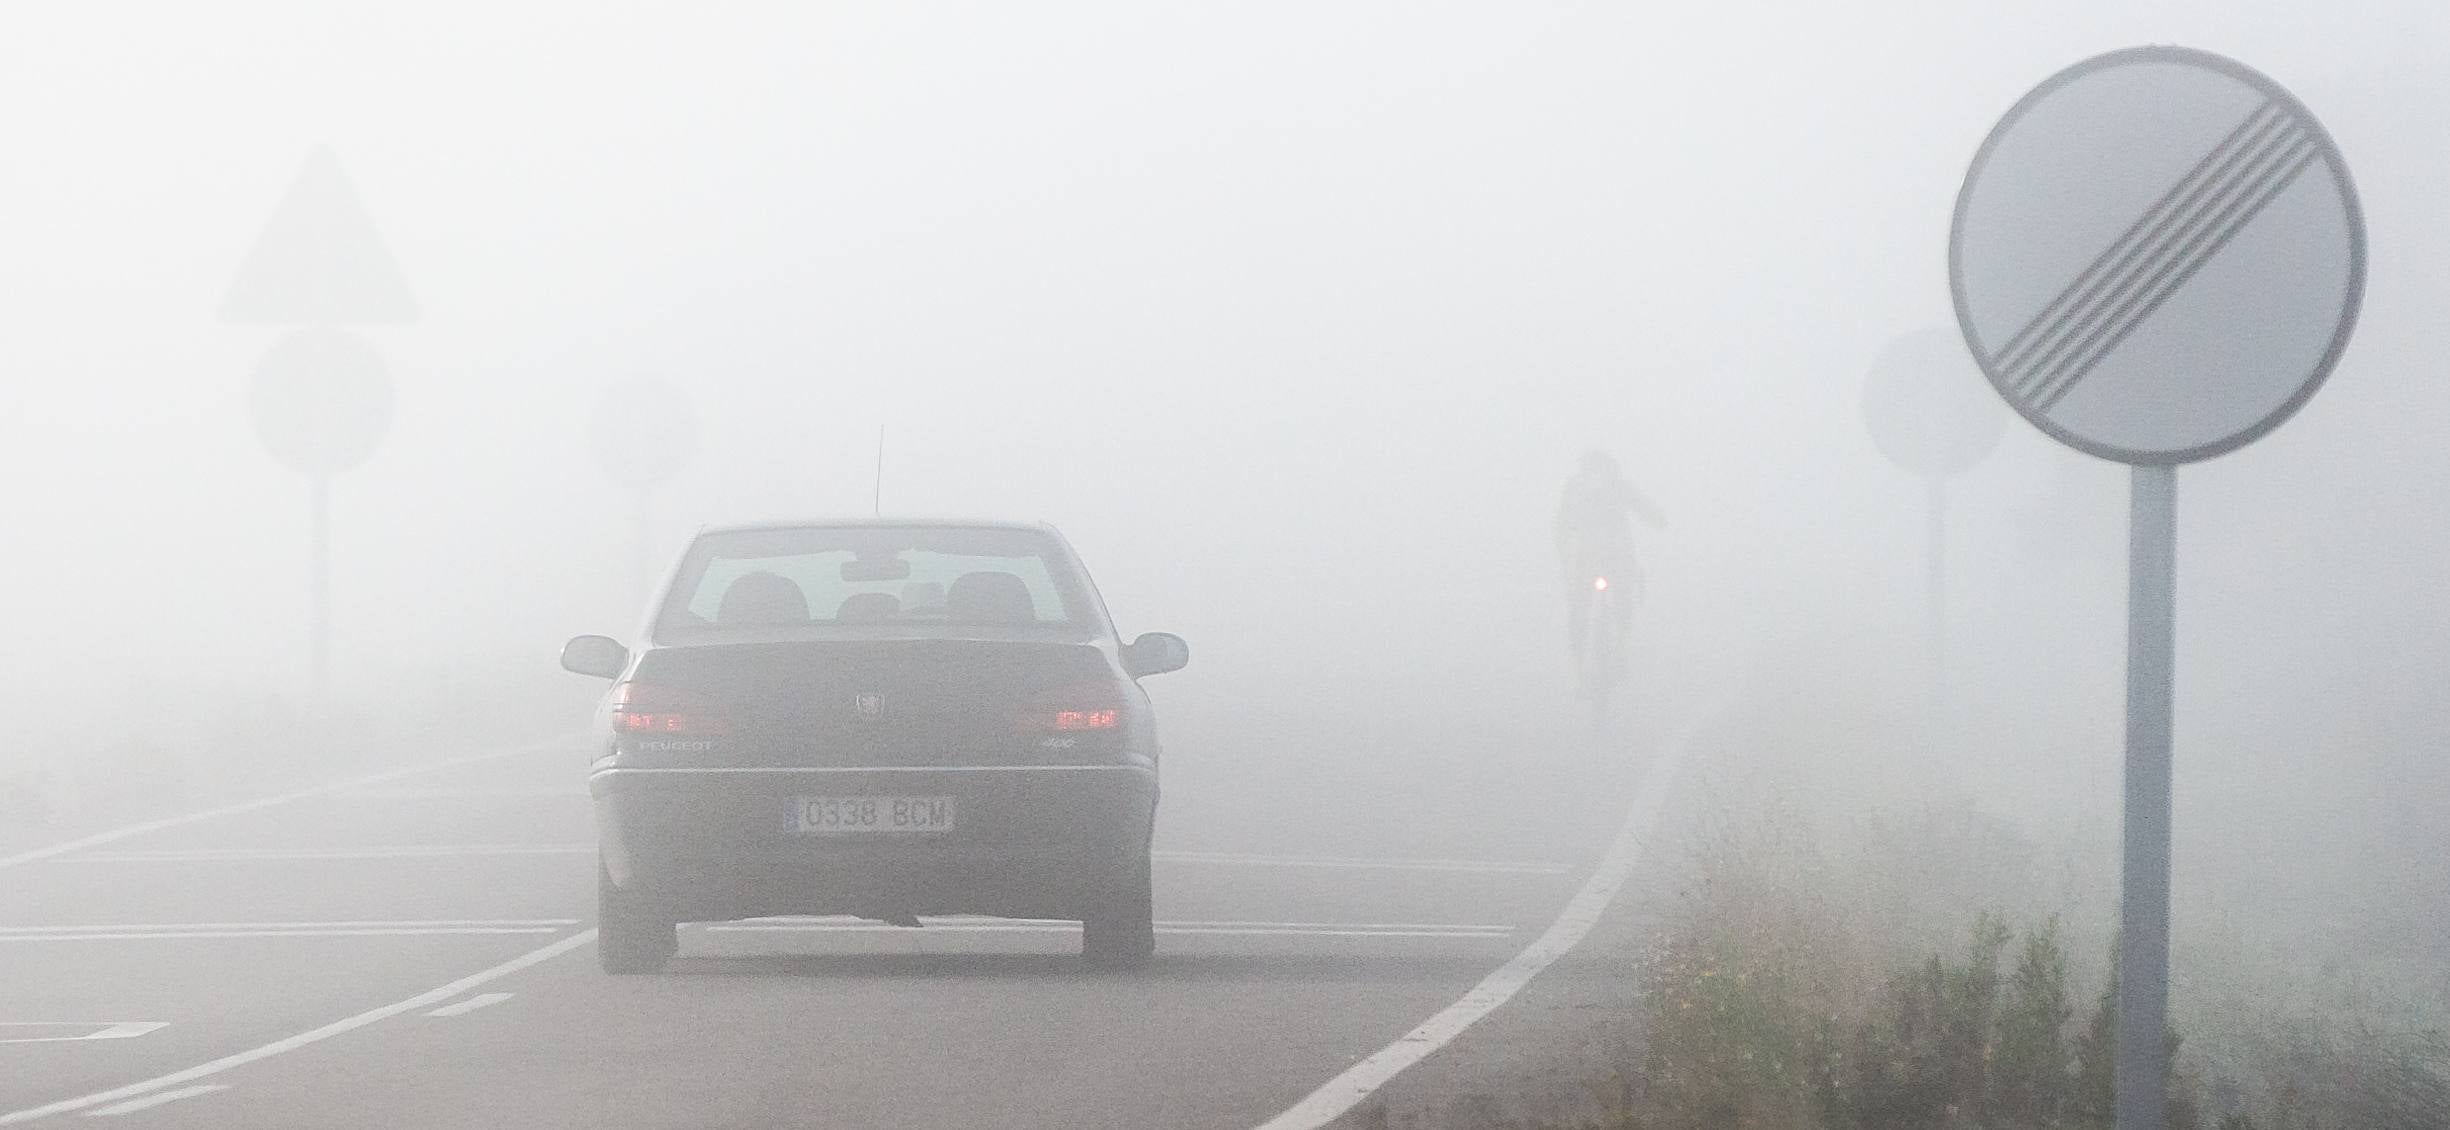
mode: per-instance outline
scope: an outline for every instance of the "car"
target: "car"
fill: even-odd
[[[1151,705],[1138,680],[1185,667],[1189,648],[1178,636],[1154,632],[1123,643],[1085,567],[1053,527],[1020,523],[866,520],[715,527],[698,532],[664,583],[634,648],[600,634],[568,640],[560,660],[568,671],[613,680],[595,718],[603,740],[588,777],[598,830],[598,955],[609,974],[655,973],[677,952],[678,923],[791,915],[852,916],[914,926],[927,914],[1080,920],[1087,964],[1118,970],[1145,966],[1154,952],[1149,854],[1159,793],[1160,746]]]

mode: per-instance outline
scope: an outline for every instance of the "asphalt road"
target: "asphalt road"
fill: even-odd
[[[1399,782],[1351,807],[1387,819],[1317,823],[1340,799],[1307,791],[1299,808],[1318,833],[1231,816],[1269,791],[1168,798],[1160,813],[1159,957],[1144,973],[1098,974],[1080,968],[1073,924],[938,920],[917,931],[842,919],[685,926],[681,954],[664,976],[611,979],[594,968],[592,819],[575,741],[474,759],[0,863],[0,1124],[109,1118],[131,1126],[430,1126],[1255,1127],[1446,1006],[1541,935],[1617,830],[1647,756],[1590,742],[1581,759],[1485,751],[1523,764],[1461,780]]]

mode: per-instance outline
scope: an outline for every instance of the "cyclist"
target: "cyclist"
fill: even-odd
[[[1555,543],[1568,571],[1567,597],[1569,641],[1578,665],[1583,662],[1589,640],[1590,607],[1604,585],[1636,584],[1638,576],[1633,550],[1633,521],[1637,517],[1653,529],[1665,528],[1666,520],[1655,504],[1628,481],[1616,460],[1607,452],[1594,449],[1583,456],[1576,474],[1566,484],[1554,525]],[[1611,600],[1611,618],[1607,628],[1620,656],[1634,606],[1631,599]]]

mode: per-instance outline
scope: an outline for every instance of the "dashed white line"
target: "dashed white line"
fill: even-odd
[[[415,996],[279,1040],[186,1069],[109,1090],[0,1115],[0,1126],[20,1124],[55,1115],[115,1104],[156,1093],[310,1045],[406,1012],[427,1008],[457,998],[469,990],[549,960],[595,941],[597,931],[590,929],[539,948],[505,962]]]
[[[459,1016],[510,999],[514,994],[507,992],[491,992],[477,995],[458,1002],[433,1009],[425,1013],[426,1016],[446,1018]]]
[[[228,1084],[203,1084],[154,1094],[141,1098],[106,1106],[86,1112],[88,1117],[118,1116],[133,1113],[189,1098],[228,1089]]]
[[[1262,1124],[1257,1130],[1318,1130],[1353,1109],[1401,1072],[1435,1052],[1516,995],[1530,980],[1581,942],[1593,928],[1641,858],[1647,834],[1698,728],[1698,721],[1672,738],[1647,770],[1620,829],[1609,850],[1550,926],[1531,944],[1453,1003],[1392,1043],[1340,1073],[1288,1109]]]

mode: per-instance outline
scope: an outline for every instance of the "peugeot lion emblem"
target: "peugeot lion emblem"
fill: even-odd
[[[876,718],[881,716],[883,700],[881,694],[870,692],[863,692],[855,695],[854,704],[856,714],[863,718]]]

